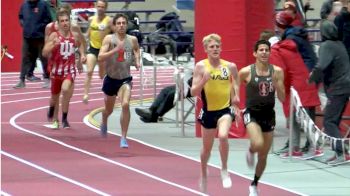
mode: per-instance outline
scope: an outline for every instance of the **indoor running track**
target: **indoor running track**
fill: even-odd
[[[41,89],[42,82],[32,83],[27,82],[26,89],[12,89],[18,80],[18,73],[1,73],[1,194],[7,195],[157,195],[161,196],[168,195],[184,196],[189,195],[200,195],[198,184],[199,162],[145,145],[129,139],[129,149],[119,149],[119,136],[111,135],[106,138],[102,138],[97,130],[86,123],[86,117],[90,111],[103,105],[103,95],[100,90],[101,80],[97,78],[93,79],[89,105],[85,105],[81,101],[83,90],[83,75],[77,77],[74,95],[71,100],[69,116],[71,129],[52,130],[44,126],[46,122],[46,114],[49,98],[49,89]],[[221,184],[219,170],[214,167],[209,167],[210,174],[208,188],[210,195],[248,195],[247,191],[249,180],[231,173],[233,184],[231,189],[223,189]],[[158,91],[163,87],[173,83],[172,68],[158,70]],[[260,184],[259,189],[270,196],[291,195],[296,195],[281,189],[266,185]],[[134,82],[133,99],[138,99],[139,80],[136,75]],[[154,96],[150,84],[145,91],[145,99]],[[153,71],[145,72],[150,77]]]

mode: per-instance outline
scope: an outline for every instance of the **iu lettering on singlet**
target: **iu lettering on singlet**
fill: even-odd
[[[50,59],[52,62],[52,69],[51,71],[52,75],[59,76],[65,76],[69,74],[71,74],[74,79],[76,75],[75,55],[76,43],[76,42],[72,33],[72,32],[69,33],[69,37],[66,38],[59,33],[59,31],[55,32],[57,33],[59,41],[59,45],[55,47],[52,51],[52,54]]]
[[[220,62],[221,66],[217,68],[211,66],[208,59],[205,59],[204,62],[206,71],[210,72],[210,78],[205,85],[201,93],[203,104],[203,109],[210,111],[214,111],[221,110],[230,106],[230,92],[232,87],[231,82],[231,74],[229,68],[228,69],[229,62],[221,59]]]

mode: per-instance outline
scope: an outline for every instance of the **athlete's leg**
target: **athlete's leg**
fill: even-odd
[[[129,125],[130,121],[130,107],[129,105],[131,93],[131,88],[130,84],[126,83],[121,86],[118,92],[118,96],[121,102],[122,114],[121,112],[120,119],[120,123],[122,131],[122,137],[125,138],[126,138]]]
[[[94,69],[96,64],[97,58],[94,54],[87,54],[87,59],[86,63],[87,67],[85,80],[84,83],[84,94],[83,101],[87,103],[88,99],[88,95],[90,91],[91,81],[93,74]]]
[[[222,170],[227,170],[227,164],[229,148],[228,137],[229,132],[232,122],[232,118],[229,114],[222,116],[218,121],[218,129],[219,147],[220,154],[221,158],[222,166]]]
[[[262,148],[258,151],[258,159],[255,171],[255,175],[259,177],[260,178],[265,170],[268,153],[272,144],[273,138],[273,131],[269,131],[271,132],[264,132],[263,135],[264,144]]]

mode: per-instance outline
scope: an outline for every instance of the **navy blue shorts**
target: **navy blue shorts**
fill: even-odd
[[[114,79],[106,75],[104,78],[103,82],[102,91],[107,95],[112,96],[116,95],[116,97],[121,86],[125,84],[129,84],[131,88],[132,84],[131,86],[132,78],[132,76],[130,76],[124,79],[118,80],[120,79]]]
[[[235,119],[234,110],[229,107],[228,107],[221,110],[213,111],[206,111],[202,108],[197,119],[204,128],[210,129],[217,128],[217,123],[218,121],[223,115],[228,114],[232,117],[232,121],[236,120]]]
[[[251,122],[254,122],[261,126],[262,132],[269,132],[274,130],[276,124],[275,117],[275,112],[273,109],[271,110],[254,111],[247,108],[243,113],[243,117],[244,123],[245,126]]]
[[[98,58],[99,53],[100,49],[95,48],[90,45],[89,49],[88,50],[88,54],[92,54],[95,55],[96,58]]]

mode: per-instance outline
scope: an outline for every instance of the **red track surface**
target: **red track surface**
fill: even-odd
[[[34,167],[14,159],[3,154],[1,159],[2,163],[2,181],[1,186],[3,191],[12,195],[97,195],[92,190],[100,191],[105,194],[116,195],[198,195],[198,179],[199,163],[195,161],[166,152],[129,140],[129,149],[119,149],[119,137],[112,135],[105,139],[94,129],[84,124],[83,119],[90,111],[103,105],[103,96],[100,90],[100,79],[93,80],[91,99],[88,105],[81,104],[83,75],[78,77],[75,93],[71,101],[69,116],[71,124],[71,129],[65,130],[52,130],[42,126],[46,123],[46,108],[48,104],[49,91],[40,88],[41,83],[27,83],[27,88],[13,91],[12,86],[17,82],[18,74],[2,74],[1,83],[2,87],[1,106],[2,113],[1,122],[2,151],[46,169],[45,172]],[[210,167],[210,173],[208,189],[210,195],[246,195],[250,181],[231,173],[233,188],[224,190],[222,187],[218,168]],[[286,191],[266,185],[260,184],[259,188],[262,195],[295,195]],[[159,71],[158,75],[164,75],[169,77],[158,80],[159,87],[172,83],[172,70]],[[136,100],[139,81],[135,78],[133,96]],[[145,98],[153,96],[153,92],[150,88]],[[79,183],[81,185],[73,184],[70,180]],[[46,171],[53,172],[58,175],[50,174]]]

